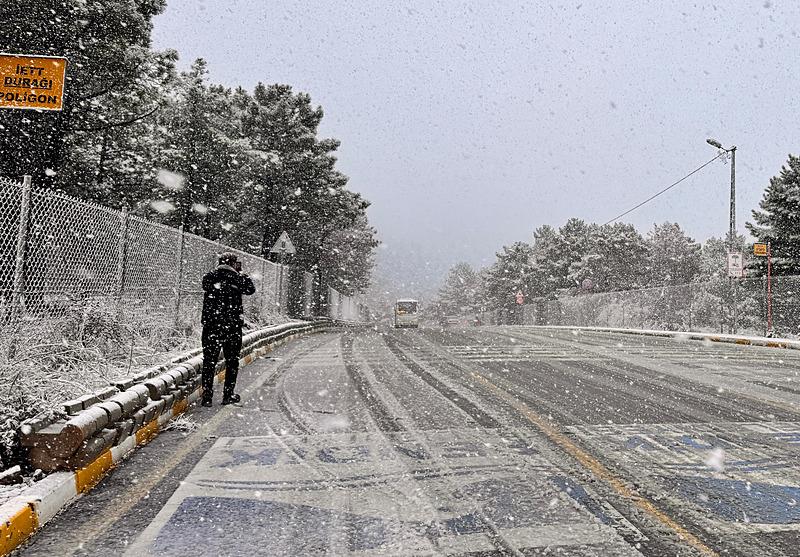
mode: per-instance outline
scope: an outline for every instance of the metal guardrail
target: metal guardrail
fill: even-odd
[[[176,416],[181,414],[200,397],[200,373],[202,358],[196,350],[181,355],[164,364],[113,382],[109,387],[64,404],[65,418],[59,420],[45,417],[34,418],[24,423],[19,431],[22,442],[27,448],[30,465],[52,473],[0,507],[0,556],[10,553],[81,494],[90,490],[114,467],[139,446],[147,443]],[[312,322],[296,322],[264,328],[246,335],[243,340],[242,363],[246,365],[272,348],[298,335],[310,333],[328,326],[328,319]],[[224,363],[219,363],[217,381],[223,381]]]

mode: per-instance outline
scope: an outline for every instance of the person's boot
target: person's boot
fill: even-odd
[[[232,395],[227,395],[223,397],[222,404],[225,405],[240,403],[241,399],[240,395],[236,394],[230,394]]]
[[[201,406],[206,407],[211,407],[213,403],[213,393],[210,393],[206,391],[204,391],[202,395],[201,402]]]

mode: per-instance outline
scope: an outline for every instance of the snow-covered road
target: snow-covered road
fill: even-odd
[[[212,555],[534,555],[550,552],[568,555],[796,555],[800,540],[800,377],[800,352],[582,331],[489,327],[449,329],[330,331],[293,342],[241,371],[243,406],[196,409],[188,414],[198,427],[194,432],[167,431],[135,454],[98,487],[49,524],[20,553],[24,555],[185,555],[200,552]]]

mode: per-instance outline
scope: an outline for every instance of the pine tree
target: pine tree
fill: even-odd
[[[226,240],[247,250],[260,249],[264,256],[283,231],[288,233],[298,251],[291,264],[316,272],[321,290],[336,285],[350,294],[366,288],[372,263],[371,251],[378,245],[374,229],[366,224],[365,213],[369,203],[358,194],[346,189],[348,178],[336,169],[338,140],[318,137],[318,130],[323,114],[321,107],[314,107],[306,93],[294,93],[289,85],[259,85],[251,96],[239,89],[234,95],[233,102],[241,112],[241,131],[242,139],[251,158],[250,181],[238,190],[229,220],[233,228]]]
[[[148,216],[172,226],[184,226],[185,230],[217,241],[227,234],[227,201],[231,200],[247,178],[249,155],[240,143],[239,121],[230,90],[207,82],[207,66],[204,60],[198,58],[176,81],[172,97],[158,118],[159,127],[164,133],[154,167],[176,174],[180,177],[158,182],[155,178],[150,180],[154,190],[151,197],[157,201],[170,203],[172,210],[158,214],[151,211]],[[144,210],[150,209],[149,199],[145,199]]]
[[[461,262],[451,268],[445,281],[439,292],[439,302],[445,314],[459,314],[463,312],[475,312],[480,305],[478,297],[478,276],[474,269],[467,263]]]
[[[577,286],[570,276],[572,266],[580,262],[589,249],[591,231],[597,225],[589,225],[580,219],[570,218],[558,231],[548,226],[539,227],[534,234],[533,258],[534,258],[531,281],[532,292],[533,296],[548,296],[558,290]]]
[[[771,243],[773,268],[772,272],[776,275],[795,275],[800,273],[800,157],[789,155],[787,166],[782,167],[779,175],[771,178],[759,205],[760,209],[752,212],[754,222],[746,225],[751,234],[760,242]],[[751,265],[756,275],[766,275],[766,258],[756,258]]]
[[[648,234],[647,243],[649,250],[649,265],[648,282],[650,286],[673,285],[682,285],[693,281],[700,271],[700,246],[682,230],[677,223],[666,222],[660,225],[655,225]]]
[[[524,242],[517,242],[509,246],[504,246],[501,252],[497,253],[497,260],[487,271],[484,278],[483,290],[486,297],[487,307],[514,310],[516,306],[515,294],[521,291],[527,300],[535,290],[534,282],[534,251],[531,245]]]
[[[641,287],[646,273],[648,249],[643,238],[632,225],[621,223],[593,227],[588,238],[588,249],[581,259],[570,266],[569,280],[576,285],[590,285],[593,292],[604,292],[616,290],[626,290]]]
[[[3,7],[3,51],[67,57],[68,61],[63,110],[59,112],[37,112],[18,110],[0,110],[0,174],[10,176],[33,174],[37,184],[48,184],[85,198],[97,182],[97,173],[107,166],[109,150],[117,149],[118,133],[149,118],[159,109],[164,87],[170,78],[175,57],[174,52],[155,53],[150,48],[151,19],[165,9],[165,0],[154,0],[89,2],[77,0],[66,0],[62,2],[7,2]]]
[[[368,224],[366,215],[360,215],[351,227],[335,231],[327,237],[322,247],[322,254],[317,264],[320,268],[336,271],[328,274],[330,278],[328,285],[345,295],[352,295],[365,291],[369,285],[369,278],[374,265],[374,250],[380,244],[376,238],[376,230]]]

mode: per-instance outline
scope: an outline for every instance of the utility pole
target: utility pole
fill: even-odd
[[[736,239],[736,216],[735,175],[735,170],[736,152],[737,148],[735,145],[728,148],[723,147],[719,141],[709,138],[706,142],[714,147],[731,155],[731,174],[730,197],[729,232],[728,237],[730,250],[734,250]]]
[[[721,143],[715,139],[709,138],[706,142],[712,146],[731,155],[731,174],[730,197],[729,231],[728,234],[728,250],[729,254],[737,251],[736,248],[736,228],[735,197],[735,157],[737,147],[734,145],[729,148],[723,147]],[[738,304],[736,284],[733,275],[730,274],[730,266],[729,268],[729,276],[731,300],[731,321],[729,325],[729,332],[735,333],[737,326],[737,316]]]
[[[736,239],[736,208],[735,185],[736,146],[732,146],[728,151],[731,155],[731,175],[730,198],[730,215],[729,220],[730,224],[729,235],[731,247],[733,249]]]

